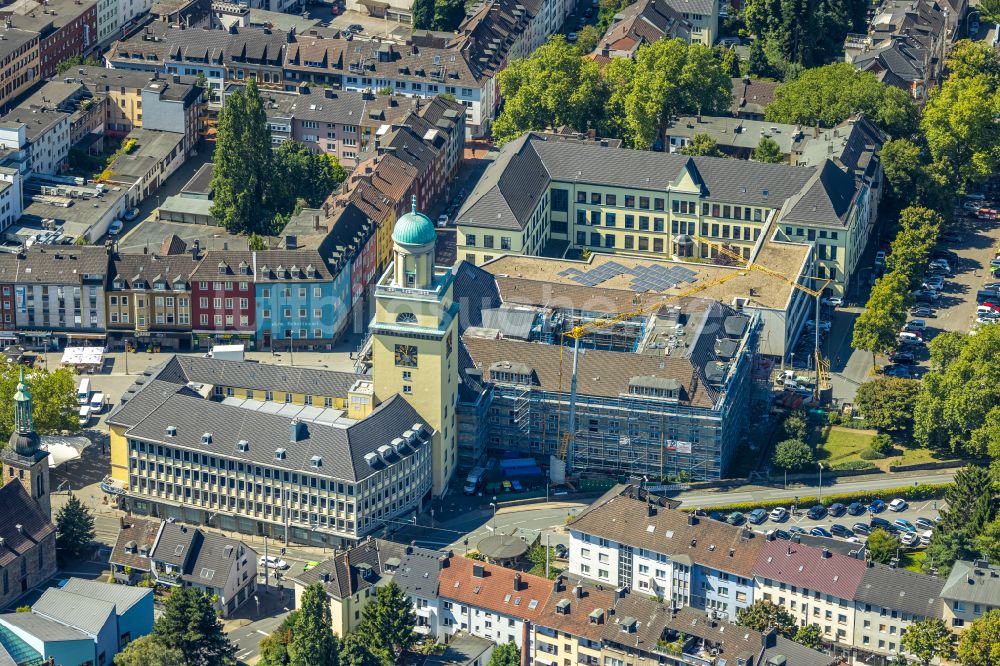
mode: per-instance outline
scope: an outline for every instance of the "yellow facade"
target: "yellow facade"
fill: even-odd
[[[125,427],[111,424],[109,428],[110,440],[111,474],[113,479],[127,485],[128,481],[128,452],[127,439],[124,433]]]

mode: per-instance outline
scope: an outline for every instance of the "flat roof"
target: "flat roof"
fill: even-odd
[[[82,236],[128,193],[122,188],[112,188],[99,197],[94,197],[87,199],[73,199],[73,205],[67,206],[35,200],[25,207],[23,215],[17,223],[7,230],[7,234],[22,234],[17,230],[31,230],[26,233],[44,232],[41,224],[43,219],[55,219],[57,229],[61,229],[65,235],[75,237]]]
[[[748,270],[743,266],[730,267],[698,262],[662,260],[641,256],[593,252],[587,262],[514,255],[503,255],[482,265],[482,269],[510,283],[522,280],[589,290],[596,298],[603,292],[640,292],[669,295],[677,295],[695,290],[691,296],[729,303],[736,297],[748,298],[747,306],[784,310],[793,290],[790,283],[759,270]],[[801,273],[811,251],[809,245],[768,240],[763,243],[755,262],[793,280]],[[687,269],[686,278],[677,285],[659,291],[635,289],[636,269],[648,269],[653,267]],[[587,286],[572,278],[580,273],[586,274],[602,267],[613,268],[608,278],[595,285]],[[554,287],[549,296],[557,296],[558,289]],[[541,306],[547,303],[533,303]]]
[[[210,162],[205,162],[185,184],[182,188],[181,194],[199,194],[206,195],[211,192],[211,182],[213,177],[214,167],[214,163]]]

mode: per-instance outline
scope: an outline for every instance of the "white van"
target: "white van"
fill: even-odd
[[[93,414],[98,415],[102,413],[105,402],[105,394],[99,391],[94,393],[90,400],[89,404]]]
[[[78,422],[81,427],[87,426],[90,420],[91,416],[91,409],[89,405],[85,405],[80,407],[79,413],[79,417]]]
[[[84,377],[82,380],[78,389],[78,403],[81,405],[86,405],[89,403],[91,394],[90,385],[90,378]]]
[[[912,332],[907,331],[899,332],[898,338],[901,343],[912,345],[920,345],[924,344],[923,339],[918,335]]]

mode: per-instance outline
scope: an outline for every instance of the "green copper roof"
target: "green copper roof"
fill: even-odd
[[[412,211],[399,218],[395,224],[392,236],[394,242],[404,245],[423,245],[435,242],[436,238],[436,233],[433,222],[425,215],[416,211],[416,196],[412,200]]]
[[[20,402],[29,401],[31,398],[29,390],[25,380],[24,366],[20,367],[20,374],[19,381],[15,395],[13,400]]]

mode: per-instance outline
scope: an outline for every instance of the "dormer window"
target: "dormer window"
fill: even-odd
[[[249,447],[250,445],[248,441],[244,439],[239,441],[237,445],[238,451],[245,453],[249,451]]]
[[[225,275],[228,271],[228,267],[224,262],[220,262],[218,266],[218,274],[221,275]]]
[[[202,439],[202,443],[205,444],[211,444],[212,442],[212,434],[207,432],[203,434]]]
[[[285,460],[287,456],[287,451],[283,448],[279,448],[275,450],[274,457],[275,460]]]
[[[319,469],[322,465],[322,458],[318,455],[312,457],[310,461],[311,467]]]

